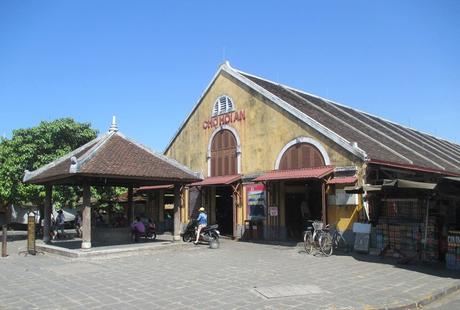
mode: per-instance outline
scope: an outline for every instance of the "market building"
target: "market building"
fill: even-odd
[[[223,234],[236,238],[262,238],[270,240],[300,239],[307,219],[318,219],[344,231],[350,231],[357,220],[373,222],[372,242],[384,244],[391,237],[399,242],[392,247],[401,247],[403,233],[411,236],[413,243],[419,242],[418,231],[433,230],[433,237],[447,234],[446,230],[457,228],[460,211],[459,193],[455,177],[460,175],[460,146],[456,144],[383,119],[308,93],[237,70],[225,62],[220,67],[196,104],[166,148],[165,155],[202,174],[204,180],[189,185],[183,189],[181,220],[185,224],[199,206],[205,206],[211,223],[218,223]],[[437,185],[440,181],[449,183],[449,193],[441,197]],[[408,189],[396,186],[399,179],[415,182],[415,188]],[[149,195],[158,202],[164,195],[164,189],[152,190]],[[432,189],[416,188],[418,183],[435,184]],[[427,220],[426,206],[434,215]],[[389,227],[389,223],[399,223],[398,229]]]

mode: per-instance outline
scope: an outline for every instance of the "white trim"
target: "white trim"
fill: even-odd
[[[352,145],[351,142],[342,137],[317,121],[307,115],[273,94],[241,74],[230,67],[222,66],[221,69],[249,87],[255,90],[265,97],[302,121],[308,125],[314,128],[319,132],[324,135],[349,152],[364,160],[368,159],[367,155],[364,150]]]
[[[302,143],[307,143],[312,145],[317,148],[320,152],[323,158],[325,165],[329,165],[331,164],[330,159],[326,150],[320,142],[316,140],[309,137],[305,137],[301,136],[303,137],[298,137],[292,140],[285,145],[279,153],[275,162],[275,170],[278,170],[282,158],[284,154],[288,149],[294,145]]]
[[[105,137],[109,134],[107,133],[104,134],[92,140],[71,152],[37,169],[33,171],[30,171],[26,170],[23,178],[23,182],[26,182],[32,178],[36,177],[37,176],[47,170],[61,163],[66,160],[69,160],[84,149],[93,144],[97,144],[100,140],[105,139]]]
[[[234,136],[236,140],[237,146],[236,145],[237,163],[237,173],[240,174],[241,172],[241,141],[238,133],[236,129],[228,125],[222,125],[213,130],[208,142],[207,152],[206,157],[208,172],[208,177],[212,176],[211,175],[211,152],[212,142],[214,138],[217,133],[223,130],[229,130]]]
[[[164,155],[169,149],[172,145],[172,144],[175,140],[195,111],[198,107],[210,88],[217,78],[221,72],[222,71],[222,67],[227,65],[228,61],[225,63],[220,65],[217,71],[214,75],[210,82],[205,89],[195,104],[192,110],[188,115],[184,121],[182,123],[176,132],[173,136],[163,152]]]
[[[378,144],[400,158],[406,161],[411,164],[413,164],[413,161],[381,142],[368,135],[361,131],[355,128],[355,127],[329,112],[314,104],[307,99],[301,96],[295,92],[289,89],[285,88],[284,87],[285,90],[300,99],[307,103],[314,108],[321,111],[326,114],[330,117],[339,122],[370,140]]]

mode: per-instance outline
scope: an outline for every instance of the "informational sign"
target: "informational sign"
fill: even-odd
[[[273,217],[279,216],[278,215],[278,207],[274,206],[270,206],[269,209],[269,215]]]
[[[253,220],[256,219],[262,219],[266,217],[266,213],[265,209],[266,209],[265,186],[262,184],[253,184],[249,185],[246,185],[247,200],[248,212],[249,219]]]
[[[37,254],[36,253],[35,241],[36,243],[35,235],[36,237],[35,230],[35,224],[36,226],[35,217],[35,213],[31,212],[28,215],[28,236],[27,249],[28,253],[33,255]]]
[[[354,250],[360,252],[366,252],[366,254],[369,250],[369,242],[370,234],[366,233],[356,233],[355,237]]]

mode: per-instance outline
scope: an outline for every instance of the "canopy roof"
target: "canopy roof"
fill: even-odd
[[[241,179],[242,176],[239,174],[235,175],[231,175],[221,176],[209,177],[199,182],[193,183],[192,182],[191,186],[211,186],[224,185],[228,185]]]
[[[93,140],[60,158],[32,172],[26,171],[23,181],[27,183],[40,184],[61,184],[72,185],[81,184],[86,182],[92,185],[130,185],[137,186],[195,182],[201,179],[197,174],[181,164],[165,156],[155,152],[140,144],[126,137],[116,130],[112,130],[107,133]]]
[[[286,170],[274,170],[266,173],[256,178],[254,181],[274,181],[281,180],[304,179],[320,179],[333,172],[334,168],[331,166],[320,166],[322,167],[309,168]]]
[[[327,181],[327,184],[355,184],[357,181],[357,177],[355,176],[349,176],[345,177],[335,177]]]

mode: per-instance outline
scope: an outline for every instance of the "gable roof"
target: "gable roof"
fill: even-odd
[[[168,150],[219,74],[225,72],[259,93],[291,114],[333,141],[346,150],[363,160],[380,164],[393,163],[405,168],[427,168],[427,171],[447,174],[451,173],[460,174],[460,145],[433,136],[383,119],[314,95],[232,68],[228,62],[219,67],[218,71],[198,102],[169,144],[165,151]]]
[[[139,185],[146,185],[178,182],[189,183],[202,179],[197,174],[181,164],[163,155],[159,154],[128,138],[118,131],[110,131],[47,165],[31,172],[26,171],[23,182],[41,184],[47,183],[78,184],[85,178],[91,180],[95,186],[99,182],[119,184],[126,183],[131,183]]]

